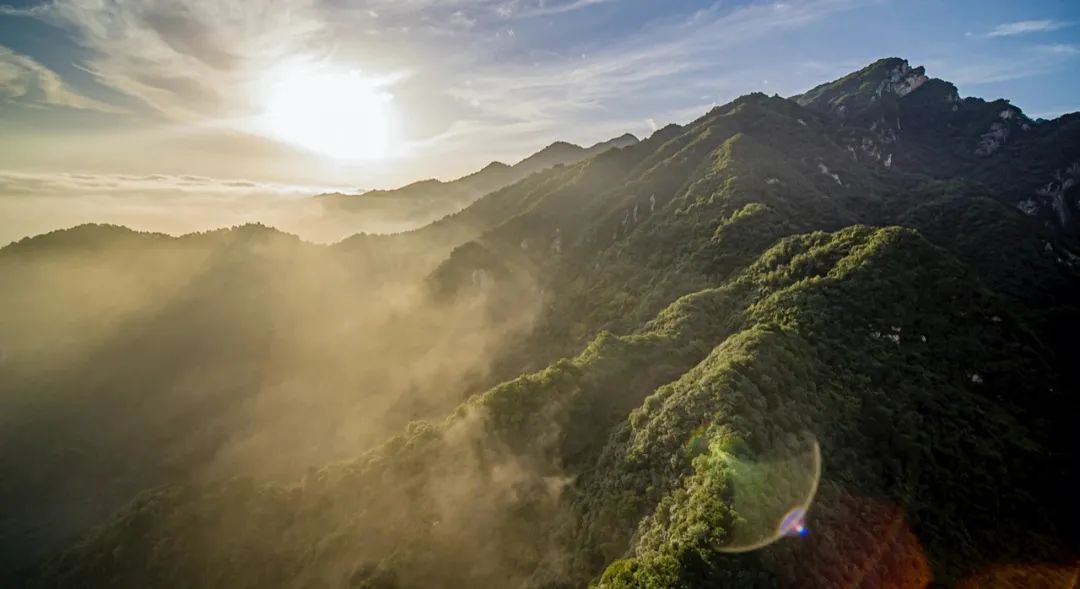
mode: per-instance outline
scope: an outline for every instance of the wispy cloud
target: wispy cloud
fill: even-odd
[[[731,96],[757,88],[760,78],[742,75],[741,66],[726,57],[733,51],[768,36],[803,27],[842,11],[859,7],[858,3],[841,0],[822,0],[800,3],[752,4],[732,9],[718,2],[685,18],[655,26],[646,33],[599,49],[586,55],[563,56],[539,63],[515,64],[500,63],[488,69],[478,68],[466,81],[451,88],[451,93],[475,108],[475,121],[461,138],[475,140],[477,134],[506,134],[509,124],[521,141],[552,134],[553,129],[567,129],[567,121],[578,121],[574,129],[595,128],[586,115],[601,112],[629,96],[661,95],[669,91],[695,91],[683,104],[702,114],[698,86],[684,81],[690,78],[708,79],[709,90]],[[649,132],[643,118],[620,120],[636,131]],[[661,111],[650,113],[662,117],[668,113]],[[671,80],[684,80],[675,85]],[[678,108],[680,114],[688,109]]]
[[[118,108],[83,95],[73,90],[54,72],[28,56],[17,53],[0,45],[0,97],[26,105],[37,107],[58,107],[114,113],[119,112]]]
[[[512,2],[505,3],[502,13],[508,16],[527,17],[547,16],[571,12],[601,4],[611,3],[618,0],[575,0],[564,2],[538,0],[534,2],[528,3]]]
[[[1080,46],[1069,44],[1053,44],[1049,45],[1040,45],[1033,48],[1037,51],[1044,53],[1063,56],[1073,56],[1080,55]]]
[[[1038,33],[1049,32],[1061,29],[1072,25],[1072,23],[1048,19],[1040,20],[1029,20],[1009,22],[998,25],[986,34],[987,37],[1007,37]]]
[[[976,86],[1022,79],[1045,74],[1053,71],[1053,67],[1049,64],[1036,61],[1025,60],[1016,62],[1006,61],[990,61],[943,65],[932,68],[935,75],[942,77],[960,86]]]
[[[73,0],[69,2],[49,2],[29,8],[6,8],[7,15],[36,18],[70,32],[74,40],[89,51],[77,65],[94,76],[99,83],[138,100],[162,117],[175,120],[197,120],[235,115],[245,110],[246,87],[252,83],[251,75],[257,68],[300,49],[323,29],[312,1],[306,0],[271,0],[258,6],[199,0],[172,2],[103,3],[92,0]]]
[[[620,0],[374,0],[366,3],[375,7],[366,9],[380,15],[398,15],[409,14],[414,15],[459,13],[478,20],[517,18],[528,18],[569,13],[601,4],[614,3]]]
[[[102,3],[98,0],[72,0],[4,10],[6,14],[35,18],[66,30],[87,52],[72,60],[99,83],[130,98],[158,119],[185,124],[230,124],[258,112],[267,70],[296,56],[364,68],[365,74],[398,79],[391,91],[405,116],[403,138],[423,158],[461,151],[463,145],[493,146],[478,158],[512,159],[558,137],[585,142],[603,139],[603,132],[644,131],[642,120],[701,107],[701,94],[726,96],[752,89],[731,80],[760,80],[760,76],[746,76],[726,56],[766,36],[801,27],[862,4],[853,0],[813,0],[797,3],[754,3],[734,7],[719,1],[695,12],[652,22],[641,34],[592,40],[587,55],[567,55],[554,46],[533,51],[512,30],[541,26],[540,18],[557,18],[621,0],[373,0],[356,5],[318,0],[268,0],[243,4],[219,0],[143,0],[139,2]],[[663,105],[644,111],[594,116],[637,94]],[[708,89],[696,82],[679,97],[685,84],[665,83],[707,71]],[[634,125],[617,131],[618,124]]]
[[[929,60],[923,64],[936,76],[943,78],[961,86],[975,86],[998,83],[1054,74],[1061,75],[1080,54],[1080,47],[1068,44],[1051,44],[1020,47],[1004,56],[992,58],[972,56],[962,60],[953,59],[945,60]]]

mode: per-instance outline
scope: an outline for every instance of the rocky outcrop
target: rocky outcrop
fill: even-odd
[[[1040,212],[1041,208],[1038,202],[1033,199],[1029,198],[1018,202],[1016,205],[1017,209],[1029,216],[1036,216]]]
[[[975,154],[979,156],[989,156],[999,149],[1008,139],[1010,135],[1009,127],[1005,124],[998,122],[994,122],[991,126],[989,130],[981,135],[975,150]]]
[[[1037,191],[1037,195],[1049,203],[1057,221],[1062,228],[1069,228],[1072,215],[1066,196],[1068,191],[1080,182],[1080,161],[1074,163],[1064,170],[1059,170],[1055,172],[1051,181]]]
[[[887,78],[881,81],[876,91],[877,97],[887,93],[901,97],[905,96],[925,84],[930,79],[925,74],[925,70],[922,66],[913,68],[905,61],[896,65],[889,70]]]
[[[831,177],[839,186],[843,184],[838,174],[832,171],[823,163],[819,162],[818,167],[821,174]]]

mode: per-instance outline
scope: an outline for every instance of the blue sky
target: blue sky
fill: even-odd
[[[957,83],[962,95],[1010,99],[1033,118],[1080,110],[1080,3],[1067,1],[878,1],[822,0],[775,2],[660,0],[281,0],[234,2],[222,0],[45,2],[0,0],[0,169],[47,181],[47,174],[147,174],[314,185],[383,187],[431,176],[447,178],[463,175],[495,159],[512,162],[557,139],[587,144],[630,131],[642,137],[666,122],[688,122],[711,107],[753,90],[789,95],[852,71],[880,57],[899,56],[926,67],[928,75]],[[360,73],[386,105],[378,104],[380,116],[393,117],[393,149],[383,156],[353,162],[312,152],[256,124],[265,102],[266,73],[297,60],[305,67]]]

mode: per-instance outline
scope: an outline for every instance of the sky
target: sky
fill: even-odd
[[[14,217],[12,199],[25,195],[103,193],[118,199],[128,192],[173,194],[294,195],[312,191],[386,188],[429,177],[453,179],[495,160],[512,163],[558,139],[586,145],[628,132],[644,137],[663,124],[688,122],[714,106],[754,90],[789,96],[891,55],[926,67],[928,75],[955,82],[963,96],[1009,99],[1034,119],[1080,110],[1080,3],[1071,0],[1013,1],[814,0],[777,2],[661,0],[101,0],[41,1],[0,0],[0,223]]]

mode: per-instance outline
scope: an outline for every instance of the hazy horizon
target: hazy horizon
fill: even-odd
[[[787,3],[677,1],[658,6],[643,0],[515,0],[368,2],[348,6],[317,0],[285,0],[237,5],[210,0],[118,3],[19,0],[0,3],[0,199],[0,242],[89,221],[132,223],[136,228],[174,232],[279,218],[272,212],[282,191],[308,186],[331,190],[390,189],[428,178],[450,180],[478,170],[491,161],[512,163],[557,140],[587,145],[629,132],[643,138],[666,123],[687,123],[712,107],[753,91],[790,96],[884,56],[896,55],[958,85],[962,96],[1008,97],[1034,119],[1077,110],[1080,85],[1073,73],[1080,61],[1080,9],[1067,3],[958,3],[913,5],[891,1],[815,0]],[[205,187],[156,185],[135,193],[117,177],[205,178]],[[234,212],[211,221],[199,201],[222,196]],[[275,187],[240,195],[238,183]],[[100,217],[76,213],[93,201]],[[176,210],[190,210],[191,222],[176,220]],[[192,195],[182,208],[173,207],[180,194]],[[49,221],[49,211],[71,209]]]

